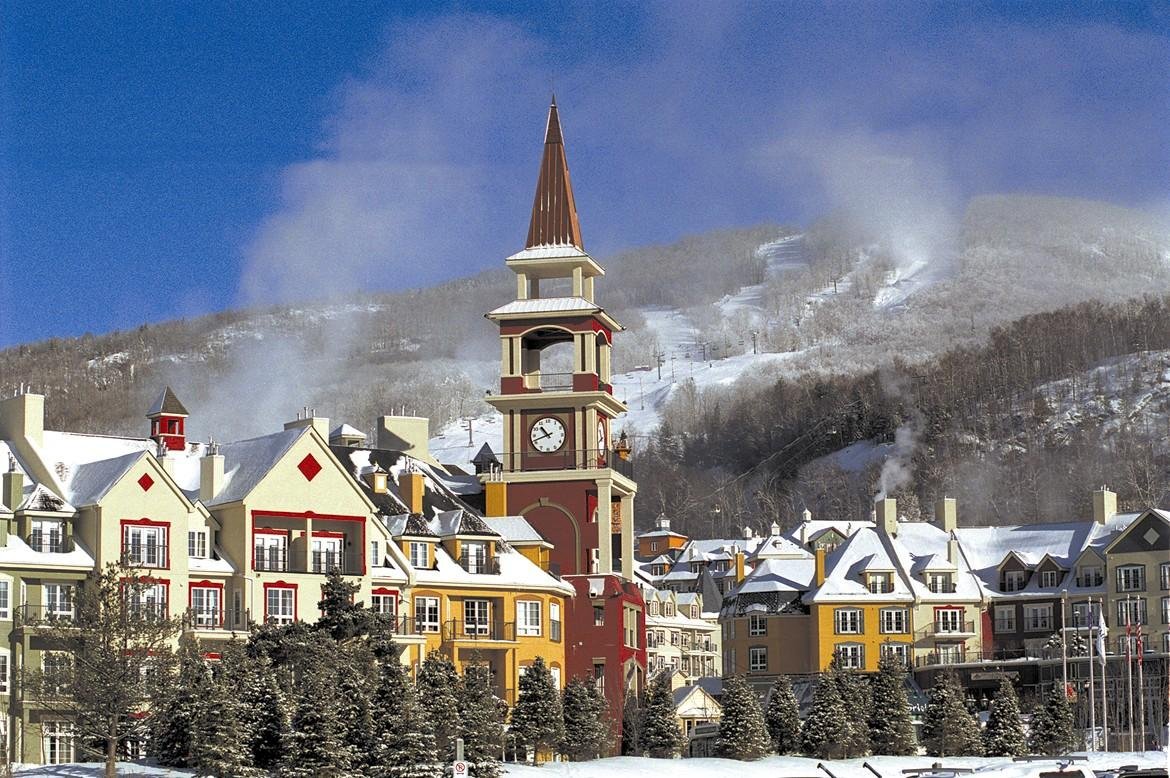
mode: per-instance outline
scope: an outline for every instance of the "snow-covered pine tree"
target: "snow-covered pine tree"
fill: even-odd
[[[1013,685],[1009,679],[1005,678],[1000,681],[999,688],[991,705],[988,721],[984,733],[985,754],[989,756],[1019,756],[1027,753],[1027,745],[1023,724],[1020,717],[1019,700]]]
[[[843,733],[848,733],[850,726],[848,714],[840,695],[839,686],[831,673],[822,673],[819,678],[813,699],[812,708],[801,729],[802,741],[802,749],[805,754],[822,759],[841,759],[845,752]]]
[[[799,707],[790,680],[787,676],[779,676],[772,686],[765,716],[765,722],[770,738],[773,751],[780,755],[795,754],[801,752]]]
[[[667,672],[659,672],[649,684],[644,705],[641,712],[641,746],[651,758],[675,758],[685,741],[678,723],[671,684],[671,674]]]
[[[429,653],[420,667],[417,678],[417,686],[419,702],[434,732],[436,753],[440,761],[450,761],[454,756],[454,740],[459,730],[458,703],[459,676],[451,660],[436,650]]]
[[[240,694],[247,672],[247,660],[241,642],[233,640],[221,651],[221,657],[212,682],[206,686],[193,723],[192,740],[193,765],[197,767],[200,774],[222,778],[236,778],[252,774],[250,749],[251,735]]]
[[[295,707],[278,770],[280,778],[340,778],[349,774],[348,753],[338,712],[336,661],[336,644],[323,633],[299,661]]]
[[[442,775],[442,767],[435,752],[434,736],[419,705],[414,685],[409,679],[406,669],[396,657],[389,657],[382,663],[377,690],[372,701],[372,714],[374,722],[374,749],[368,773],[375,778],[437,778]]]
[[[642,702],[637,695],[631,693],[626,695],[623,705],[621,724],[620,754],[630,756],[640,756],[644,753],[642,743]]]
[[[511,713],[510,734],[514,735],[517,743],[534,749],[538,762],[550,758],[564,736],[563,712],[560,695],[552,676],[542,657],[537,657],[520,678],[517,702]]]
[[[270,661],[266,656],[262,655],[253,661],[250,672],[242,693],[251,739],[249,746],[253,766],[264,771],[272,769],[280,758],[282,745],[289,729],[289,719],[286,699],[279,685]]]
[[[564,736],[559,749],[573,761],[583,761],[595,759],[605,755],[609,752],[611,738],[608,703],[598,690],[595,682],[591,679],[576,677],[568,681],[563,694],[562,703],[564,726]]]
[[[831,676],[837,685],[848,721],[848,728],[840,733],[846,757],[862,757],[870,752],[870,729],[871,696],[868,680],[864,674],[858,671],[846,669],[840,666],[839,660],[836,656],[833,661]]]
[[[365,775],[374,758],[375,739],[371,707],[371,699],[374,692],[373,685],[378,677],[378,669],[372,652],[365,641],[350,641],[339,649],[338,696],[338,714],[352,774],[356,776]]]
[[[979,755],[982,751],[982,742],[978,720],[967,710],[959,680],[950,672],[936,676],[923,717],[923,743],[929,755],[936,756],[964,756]]]
[[[872,752],[876,755],[907,756],[917,753],[917,745],[906,686],[907,669],[904,662],[890,652],[880,658],[878,672],[870,682],[871,702],[868,726]]]
[[[1057,684],[1046,696],[1042,706],[1034,711],[1031,726],[1030,749],[1034,754],[1062,755],[1073,749],[1076,744],[1072,711],[1066,695],[1061,685]]]
[[[737,675],[724,679],[721,701],[722,711],[715,747],[717,755],[726,758],[747,761],[758,759],[768,754],[770,744],[762,713],[756,693],[743,676]]]
[[[357,584],[349,581],[343,577],[339,569],[335,567],[328,571],[325,582],[322,586],[322,599],[318,602],[322,615],[314,626],[327,632],[338,642],[344,642],[354,637],[368,634],[371,626],[371,613],[363,604],[355,601],[356,595],[360,588]]]
[[[211,682],[211,672],[201,653],[198,640],[192,632],[184,632],[180,638],[173,672],[167,672],[156,684],[151,703],[152,713],[148,721],[150,735],[148,746],[151,754],[163,765],[185,767],[192,766],[192,736],[196,714]]]
[[[466,667],[460,688],[459,703],[460,735],[464,741],[464,757],[472,765],[472,774],[479,778],[498,778],[500,771],[499,759],[503,735],[504,704],[494,694],[490,670],[487,666],[474,664]]]

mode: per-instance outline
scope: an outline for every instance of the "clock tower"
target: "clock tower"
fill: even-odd
[[[606,271],[585,252],[573,194],[555,98],[549,110],[543,153],[525,248],[505,261],[516,277],[516,299],[486,314],[498,324],[501,343],[501,374],[499,391],[485,399],[503,414],[504,434],[500,470],[484,473],[488,515],[521,515],[554,546],[550,561],[565,575],[614,571],[614,535],[620,535],[621,576],[633,579],[633,500],[637,489],[628,462],[614,450],[612,422],[627,409],[613,394],[610,380],[612,339],[623,327],[595,302],[595,283]]]

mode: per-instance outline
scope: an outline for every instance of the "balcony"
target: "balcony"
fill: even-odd
[[[504,457],[504,470],[513,471],[525,470],[531,471],[579,470],[602,469],[608,467],[629,478],[634,479],[633,461],[623,459],[610,449],[587,449],[575,450],[567,449],[550,453],[532,451],[512,452]]]
[[[1054,620],[1051,616],[1043,616],[1041,617],[1025,617],[1022,622],[1023,629],[1027,632],[1050,632],[1055,629]]]
[[[257,546],[254,550],[253,569],[260,572],[282,572],[326,574],[337,568],[343,575],[362,575],[364,570],[364,557],[360,554],[345,554],[341,552],[325,551],[312,551],[307,560],[304,551],[289,552],[286,548]]]
[[[496,575],[500,574],[500,562],[498,557],[466,556],[462,556],[459,560],[459,564],[464,571],[474,574],[489,574]]]
[[[1042,648],[997,649],[984,651],[971,649],[958,652],[957,659],[955,651],[932,652],[915,657],[914,667],[925,667],[961,663],[1035,662],[1040,660],[1060,661],[1062,657],[1060,649]],[[1069,658],[1073,661],[1087,661],[1087,654]]]
[[[72,542],[59,533],[51,533],[33,532],[28,535],[26,542],[32,550],[42,553],[67,553],[73,550]]]
[[[166,544],[150,543],[129,543],[122,546],[122,557],[125,564],[129,566],[151,568],[168,568],[168,556]]]
[[[72,624],[75,619],[75,613],[71,606],[68,610],[58,607],[40,606],[27,604],[16,607],[13,612],[14,622],[14,627],[18,628],[28,626],[55,626]]]
[[[954,622],[952,621],[936,622],[928,625],[918,633],[922,637],[944,636],[950,636],[975,635],[975,622],[971,620]]]
[[[445,623],[443,627],[443,642],[486,642],[497,641],[514,642],[516,639],[515,622],[469,622],[457,620],[452,620]]]

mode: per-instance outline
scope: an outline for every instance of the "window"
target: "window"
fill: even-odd
[[[542,610],[540,601],[518,601],[516,605],[517,609],[517,633],[522,636],[540,636],[542,632],[541,615]]]
[[[871,573],[867,575],[867,588],[872,593],[889,593],[893,592],[893,577],[892,573]]]
[[[73,616],[73,586],[65,584],[45,584],[43,588],[45,616],[50,617],[67,618]]]
[[[930,573],[927,577],[928,590],[933,593],[955,593],[955,586],[951,573]]]
[[[265,533],[257,532],[254,537],[254,568],[258,571],[286,571],[288,559],[287,551],[288,547],[288,535],[284,532],[279,533],[273,532]]]
[[[1080,567],[1080,571],[1077,583],[1079,587],[1094,587],[1103,585],[1104,581],[1104,573],[1102,567],[1098,565],[1085,565]]]
[[[1161,600],[1161,620],[1162,624],[1170,624],[1170,597],[1163,597]]]
[[[908,644],[886,642],[881,647],[881,655],[884,657],[893,657],[903,664],[908,664],[909,659]]]
[[[639,647],[638,632],[638,613],[637,609],[630,607],[624,607],[624,640],[627,647],[635,649]]]
[[[679,646],[680,642],[680,636],[679,632],[672,630],[670,633],[670,644],[675,647]]]
[[[311,543],[311,560],[313,573],[327,573],[335,569],[341,569],[342,537],[330,535],[313,537]]]
[[[0,580],[0,620],[6,620],[11,618],[10,591],[10,582],[6,580]]]
[[[1117,601],[1117,626],[1121,627],[1127,624],[1135,625],[1140,624],[1147,624],[1147,617],[1146,602],[1145,598],[1125,598]]]
[[[126,594],[130,612],[144,619],[161,619],[167,617],[167,585],[163,582],[140,583],[130,584]]]
[[[1041,572],[1041,587],[1047,588],[1051,588],[1058,585],[1062,574],[1060,571],[1052,570],[1046,570]]]
[[[413,567],[420,569],[430,569],[428,544],[424,542],[409,542],[410,562]]]
[[[487,573],[488,547],[486,542],[463,542],[461,546],[461,555],[460,559],[462,567],[469,573]]]
[[[1052,604],[1037,605],[1025,604],[1023,611],[1023,626],[1025,631],[1046,631],[1053,629],[1052,608]]]
[[[994,610],[994,633],[1008,633],[1016,631],[1016,608],[1013,604],[1009,606],[996,606]]]
[[[1129,565],[1116,568],[1116,591],[1121,592],[1145,591],[1145,569],[1144,565]]]
[[[649,604],[650,610],[650,615],[655,616],[659,615],[659,604],[656,600],[652,600]]]
[[[219,587],[199,586],[192,585],[190,589],[192,616],[196,628],[213,629],[222,626],[221,607],[222,591]]]
[[[605,690],[605,664],[602,662],[594,662],[593,667],[593,675],[597,691],[604,696]]]
[[[73,728],[71,723],[58,721],[46,721],[41,724],[42,732],[42,748],[46,764],[66,764],[74,761],[73,737]]]
[[[841,666],[847,669],[864,669],[864,646],[860,644],[850,644],[837,644],[836,651],[840,659]]]
[[[593,605],[594,625],[597,626],[603,626],[605,622],[604,606],[595,604]]]
[[[561,616],[561,607],[559,603],[555,602],[550,602],[549,606],[550,620],[550,639],[558,643],[561,639],[561,631],[562,627]]]
[[[935,611],[936,627],[936,632],[943,633],[951,633],[963,631],[963,611],[960,609],[938,609]]]
[[[549,671],[555,687],[559,690],[562,686],[561,681],[561,668],[557,666],[550,666]]]
[[[699,619],[699,611],[697,605],[691,605],[690,610],[690,618],[695,619]]]
[[[906,609],[902,608],[885,608],[880,611],[880,632],[887,634],[902,634],[908,632],[908,613]]]
[[[1170,563],[1162,563],[1160,566],[1160,588],[1163,590],[1170,590]]]
[[[395,617],[397,610],[397,594],[389,590],[376,590],[371,595],[371,611],[391,618]]]
[[[1001,589],[1006,592],[1012,592],[1022,590],[1026,584],[1026,571],[1007,571],[1003,573]]]
[[[650,541],[650,552],[657,552],[659,548],[659,545],[657,541]]]
[[[484,636],[490,634],[490,604],[488,600],[482,599],[468,599],[463,601],[464,627],[464,634],[471,636]]]
[[[766,647],[751,647],[749,650],[749,669],[753,672],[766,672],[768,668]]]
[[[9,694],[10,663],[10,655],[5,651],[0,653],[0,694]]]
[[[292,624],[295,620],[295,588],[287,587],[267,586],[265,591],[266,605],[266,622],[276,624]]]
[[[1163,633],[1162,638],[1162,647],[1161,649],[1162,653],[1166,653],[1170,654],[1170,631]]]
[[[435,633],[439,632],[440,617],[439,598],[435,597],[414,597],[415,617],[418,631],[428,633]]]
[[[668,602],[664,604],[664,615],[668,617],[673,617],[675,614],[675,608],[673,604]]]
[[[762,636],[767,634],[767,621],[764,616],[752,614],[749,618],[749,636]]]
[[[370,567],[375,567],[382,566],[382,562],[383,562],[380,551],[380,545],[379,541],[370,541],[370,556],[369,563]]]
[[[62,522],[54,520],[33,519],[30,524],[29,546],[34,550],[45,553],[62,552],[66,551],[64,540],[64,531]]]
[[[1099,624],[1100,602],[1093,602],[1091,608],[1088,602],[1079,602],[1073,604],[1073,622],[1074,626],[1085,627],[1095,627]]]
[[[208,554],[208,536],[206,532],[201,530],[188,531],[188,556],[194,558],[206,558]]]
[[[42,657],[43,690],[46,694],[53,695],[63,693],[69,686],[71,671],[71,663],[69,654],[58,652],[45,652]]]
[[[837,608],[834,613],[835,625],[835,632],[838,634],[860,634],[862,631],[862,615],[860,609],[850,608]]]
[[[160,568],[167,567],[167,528],[163,526],[136,524],[125,524],[123,528],[123,554],[128,564],[145,567]]]
[[[950,664],[964,661],[964,643],[938,643],[935,647],[938,660],[940,664]]]

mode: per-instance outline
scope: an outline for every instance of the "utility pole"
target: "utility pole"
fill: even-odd
[[[653,355],[655,359],[657,370],[657,377],[658,381],[662,381],[662,367],[665,360],[665,355],[657,346]]]
[[[758,334],[759,334],[757,330],[752,330],[751,333],[752,340],[753,354],[758,354]]]

